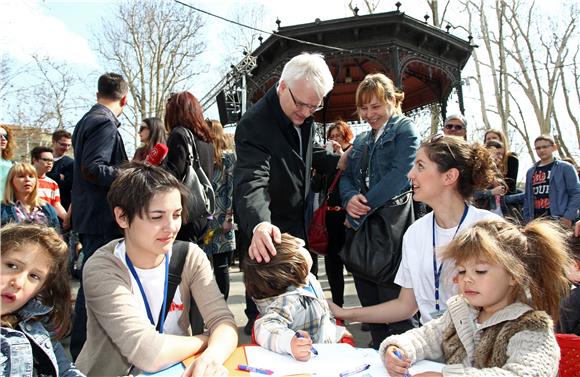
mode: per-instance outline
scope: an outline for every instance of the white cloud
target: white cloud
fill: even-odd
[[[99,66],[97,60],[86,39],[70,30],[61,20],[43,13],[39,3],[33,0],[0,0],[0,46],[2,53],[6,53],[14,59],[24,62],[30,61],[33,54],[38,54],[42,56],[47,56],[56,60],[85,66],[89,68],[95,68]]]

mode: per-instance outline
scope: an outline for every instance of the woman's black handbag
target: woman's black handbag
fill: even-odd
[[[215,207],[215,196],[212,184],[201,167],[199,161],[199,157],[195,145],[195,141],[190,130],[184,128],[188,137],[188,146],[187,169],[182,181],[184,185],[189,191],[187,202],[185,206],[188,218],[187,223],[193,225],[194,234],[198,239],[202,237],[206,230],[209,221],[209,217],[213,215]]]
[[[371,212],[360,226],[358,230],[347,232],[345,244],[340,253],[341,258],[346,267],[353,275],[380,285],[392,283],[400,265],[402,254],[402,242],[403,236],[407,229],[414,221],[412,193],[408,191],[392,199],[384,205]]]
[[[346,268],[354,275],[358,277],[380,285],[392,283],[400,265],[402,254],[402,244],[403,236],[407,229],[415,221],[413,208],[412,191],[407,191],[393,198],[383,205],[370,212],[356,231],[351,230],[346,233],[345,244],[339,254]],[[366,182],[368,163],[368,143],[363,150],[361,158],[361,193],[365,194],[368,190]],[[370,131],[368,137],[372,137]]]

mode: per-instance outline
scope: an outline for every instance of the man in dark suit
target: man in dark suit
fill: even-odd
[[[107,194],[110,186],[118,173],[118,166],[128,159],[121,136],[118,130],[120,123],[117,117],[122,113],[127,101],[128,85],[122,76],[114,73],[105,73],[98,79],[97,103],[82,118],[77,124],[73,133],[74,159],[74,168],[72,194],[73,229],[79,233],[85,261],[99,248],[114,239],[122,236],[107,202]],[[71,338],[71,353],[74,359],[79,355],[86,338],[86,312],[82,280],[75,306],[75,314]]]
[[[240,228],[240,243],[241,255],[247,250],[250,258],[267,263],[275,252],[274,243],[281,243],[281,233],[285,232],[306,240],[306,220],[307,199],[310,188],[311,168],[332,174],[336,168],[339,157],[313,145],[314,130],[312,115],[322,108],[323,98],[333,88],[333,79],[328,67],[321,55],[304,53],[291,59],[285,66],[278,83],[273,87],[251,108],[243,116],[236,128],[235,140],[237,160],[234,170],[234,202]],[[244,329],[246,333],[250,332],[258,311],[250,297],[246,297],[248,323]]]

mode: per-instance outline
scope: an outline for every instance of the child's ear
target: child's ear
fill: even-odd
[[[115,219],[117,223],[122,229],[126,229],[129,227],[129,223],[125,212],[122,208],[118,207],[115,207],[113,211],[114,211],[114,213]]]

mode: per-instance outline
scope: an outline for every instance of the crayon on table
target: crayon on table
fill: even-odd
[[[340,377],[347,377],[364,371],[370,368],[370,364],[364,364],[362,365],[357,367],[350,370],[345,371],[340,373]]]
[[[274,372],[272,370],[254,367],[243,364],[239,364],[237,369],[242,371],[253,372],[268,375],[272,375]]]

